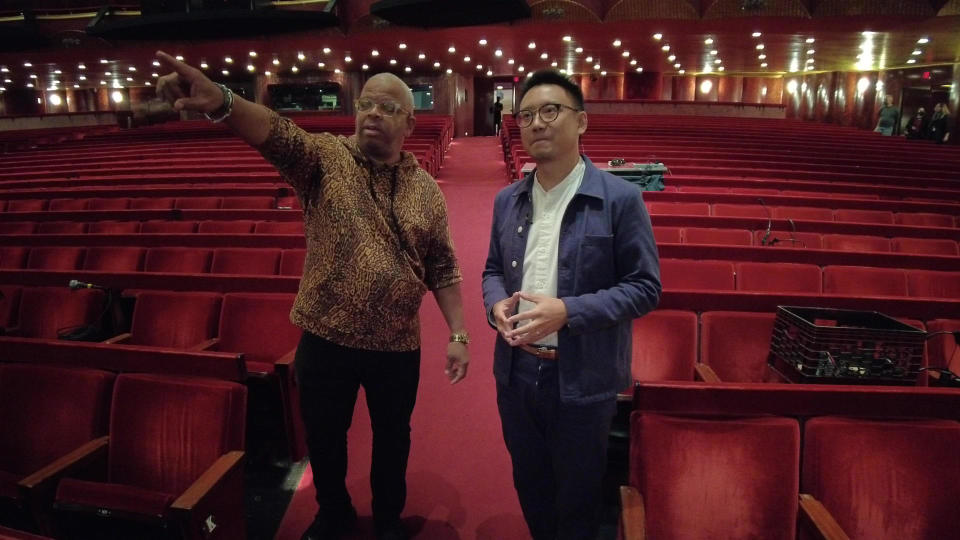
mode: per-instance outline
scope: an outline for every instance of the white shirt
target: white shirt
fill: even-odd
[[[520,291],[545,295],[551,297],[557,297],[559,236],[562,219],[568,205],[581,185],[585,169],[584,161],[580,159],[577,164],[561,182],[548,191],[544,190],[535,175],[532,190],[532,223],[527,224],[529,228],[523,264],[523,275]],[[557,333],[552,333],[539,340],[536,345],[557,347]],[[521,298],[518,305],[518,314],[532,309],[535,305]],[[521,321],[525,324],[530,321]]]

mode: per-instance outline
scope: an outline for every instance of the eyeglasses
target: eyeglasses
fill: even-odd
[[[548,103],[539,107],[536,111],[530,110],[521,110],[515,113],[514,117],[519,127],[524,128],[528,127],[533,123],[535,116],[539,115],[540,119],[545,123],[549,123],[554,121],[558,118],[560,111],[564,108],[578,112],[583,109],[580,109],[561,104],[553,103]]]
[[[360,98],[354,101],[355,108],[359,112],[371,112],[376,107],[384,116],[391,117],[399,113],[409,113],[396,102],[392,101],[376,102],[368,98]]]

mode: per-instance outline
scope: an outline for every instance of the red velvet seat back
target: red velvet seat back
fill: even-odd
[[[736,264],[737,289],[744,291],[774,292],[785,293],[795,292],[819,294],[822,289],[822,280],[820,267],[812,264],[743,262]]]
[[[772,214],[774,218],[813,221],[833,221],[833,210],[828,208],[793,206],[782,206],[772,208]]]
[[[59,198],[50,200],[48,207],[48,211],[81,211],[86,209],[89,200],[85,198],[75,198],[71,199],[67,198]]]
[[[897,213],[895,216],[896,223],[906,225],[932,227],[953,227],[953,217],[949,215],[933,213]]]
[[[752,234],[747,230],[741,229],[699,228],[684,228],[684,243],[693,244],[737,245],[742,245],[747,246],[752,245]]]
[[[730,204],[726,203],[717,203],[712,205],[711,215],[715,216],[736,217],[750,217],[767,218],[771,215],[760,205]]]
[[[770,235],[768,236],[765,229],[754,231],[754,245],[761,246],[765,236],[768,245],[776,239],[780,240],[773,245],[777,247],[785,247],[805,249],[824,249],[822,241],[822,236],[818,233],[799,232],[795,233],[791,231],[777,230],[772,230]]]
[[[820,500],[851,538],[913,540],[956,538],[960,527],[960,469],[956,464],[960,444],[960,422],[940,420],[884,421],[829,417],[810,419],[805,425],[802,489]]]
[[[18,326],[21,336],[26,337],[56,339],[58,330],[95,323],[103,308],[103,292],[98,290],[81,290],[73,291],[65,287],[26,287],[22,290],[18,318]]]
[[[79,247],[35,247],[31,248],[27,261],[27,268],[32,269],[55,270],[73,270],[80,269],[82,264],[85,252],[85,248]]]
[[[894,224],[893,213],[889,211],[854,209],[837,209],[835,212],[835,220],[839,222],[873,223],[878,224]]]
[[[8,201],[6,212],[37,212],[46,210],[48,202],[48,200],[42,199],[12,199]]]
[[[89,200],[87,207],[88,210],[124,210],[130,208],[130,199],[125,197],[121,197],[119,198],[93,198]]]
[[[87,224],[83,222],[61,221],[53,221],[49,222],[41,222],[37,224],[34,233],[37,234],[85,234],[87,230]]]
[[[295,348],[303,332],[289,321],[295,294],[269,294],[231,293],[224,295],[220,318],[218,336],[220,340],[218,350],[245,353],[247,360],[259,362],[272,362]]]
[[[293,234],[304,235],[304,225],[302,221],[278,222],[266,221],[264,222],[260,222],[255,225],[255,233],[260,234]]]
[[[928,340],[926,344],[929,364],[933,367],[950,369],[954,374],[960,375],[960,347],[951,335],[938,335]],[[938,319],[927,322],[927,331],[931,332],[946,331],[960,331],[960,319]]]
[[[206,234],[248,234],[253,231],[254,223],[252,220],[231,220],[227,221],[201,221],[196,232]]]
[[[306,251],[303,249],[288,249],[283,251],[281,258],[280,269],[279,275],[286,276],[302,276],[305,261]]]
[[[186,234],[196,232],[197,226],[197,222],[193,221],[178,221],[159,220],[155,221],[147,221],[142,223],[140,227],[140,232],[144,234]]]
[[[644,496],[647,538],[682,539],[740,539],[789,540],[795,538],[798,500],[800,437],[797,420],[775,417],[728,419],[705,419],[673,417],[635,411],[631,416],[629,482]]]
[[[184,197],[182,198],[177,198],[174,207],[178,209],[220,209],[221,199],[220,197]]]
[[[210,273],[253,275],[276,275],[279,266],[281,253],[281,249],[241,248],[218,248],[214,250]]]
[[[152,272],[193,273],[208,273],[212,253],[210,249],[196,248],[186,248],[162,247],[160,248],[150,248],[147,253],[143,271]]]
[[[631,371],[633,379],[649,381],[678,380],[694,380],[694,365],[697,359],[697,317],[694,312],[675,310],[656,310],[632,322],[632,356]]]
[[[223,197],[221,207],[223,209],[273,209],[277,206],[275,198],[267,196],[234,196],[232,197]]]
[[[87,253],[84,263],[84,270],[90,270],[112,272],[136,272],[142,269],[147,248],[136,247],[104,246],[87,247]]]
[[[661,277],[664,289],[734,290],[735,286],[733,262],[724,261],[701,261],[681,259],[661,259]]]
[[[651,214],[682,215],[695,215],[706,216],[710,215],[710,204],[703,202],[691,202],[687,203],[677,202],[651,202],[647,204],[650,215]]]
[[[849,266],[828,266],[823,268],[823,293],[828,294],[853,295],[888,296],[907,296],[907,281],[906,274],[902,269]]]
[[[10,327],[15,325],[17,317],[17,313],[21,294],[21,287],[10,285],[0,285],[0,328]]]
[[[920,297],[946,299],[960,299],[960,272],[954,272],[923,270],[912,270],[906,271],[908,290],[908,294],[913,297]]]
[[[860,252],[887,252],[891,251],[890,243],[889,239],[877,236],[861,235],[827,234],[822,235],[823,249],[847,251]]]
[[[657,244],[664,243],[671,243],[678,244],[682,242],[682,228],[676,227],[654,226],[653,231],[654,237]]]
[[[176,378],[150,375],[120,375],[115,382],[110,420],[110,441],[108,463],[108,481],[171,494],[180,494],[222,455],[230,451],[243,449],[245,432],[246,388],[236,383],[207,379]]]
[[[172,209],[175,201],[175,199],[171,197],[144,197],[140,198],[132,198],[129,202],[129,209]]]
[[[145,291],[137,296],[132,319],[130,344],[178,348],[188,348],[215,337],[220,313],[221,295],[214,293],[190,292],[167,292]]]
[[[769,371],[767,360],[775,317],[773,313],[734,312],[729,311],[704,312],[701,316],[701,346],[700,361],[710,366],[723,382],[763,382],[767,380]]]
[[[905,253],[954,256],[958,256],[958,247],[957,242],[949,239],[902,238],[893,238],[891,242],[893,251]]]
[[[140,222],[102,221],[89,223],[87,230],[88,234],[136,234],[140,232]]]
[[[0,431],[0,470],[21,475],[29,474],[87,442],[107,433],[111,393],[114,375],[104,371],[25,364],[0,364],[0,416],[3,427]]]
[[[33,222],[0,222],[0,234],[23,234],[21,235],[31,234],[35,231],[37,223]]]
[[[30,249],[25,247],[5,246],[0,246],[0,269],[19,269],[25,266],[27,258]]]

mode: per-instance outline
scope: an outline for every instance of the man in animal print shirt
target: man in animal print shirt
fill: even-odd
[[[426,290],[432,291],[451,332],[445,371],[452,384],[465,378],[469,359],[459,283],[462,279],[449,234],[445,202],[437,184],[411,154],[400,149],[415,127],[412,92],[393,74],[383,73],[369,78],[356,102],[356,133],[350,137],[308,133],[266,108],[233,95],[224,87],[213,83],[200,71],[158,51],[157,56],[172,72],[158,80],[158,93],[178,110],[198,111],[223,121],[274,165],[295,191],[303,207],[307,246],[304,272],[290,319],[304,330],[296,355],[295,364],[319,511],[303,539],[335,538],[349,531],[357,517],[344,482],[347,464],[346,434],[350,425],[359,386],[364,386],[373,429],[373,462],[371,470],[374,519],[379,539],[408,537],[399,520],[406,496],[405,476],[410,444],[410,420],[418,387],[420,354],[418,310]]]

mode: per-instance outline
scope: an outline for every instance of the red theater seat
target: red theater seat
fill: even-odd
[[[29,249],[25,247],[11,246],[0,246],[0,269],[21,269],[26,265]]]
[[[19,308],[19,303],[21,292],[21,287],[10,285],[0,285],[0,328],[8,328],[16,325],[16,315]]]
[[[142,269],[147,248],[114,246],[107,247],[103,246],[88,247],[83,267],[84,270],[108,272],[136,272]]]
[[[772,208],[772,214],[774,218],[813,221],[833,221],[833,210],[828,208],[789,206],[782,206]]]
[[[704,539],[752,538],[770,540],[793,540],[796,534],[798,513],[800,438],[798,422],[792,419],[777,417],[749,418],[684,418],[636,411],[631,416],[629,486],[622,488],[624,538]]]
[[[155,209],[159,210],[168,209],[173,209],[174,205],[175,199],[171,197],[142,197],[140,198],[132,198],[129,202],[129,209],[139,209],[144,210]]]
[[[11,234],[24,235],[31,234],[35,231],[37,223],[33,222],[0,222],[0,234]]]
[[[710,215],[710,205],[707,203],[699,203],[695,202],[689,203],[665,202],[651,202],[647,204],[650,214],[679,215],[693,215],[706,216]]]
[[[46,199],[10,199],[7,204],[6,212],[38,212],[46,210],[48,202]]]
[[[678,227],[663,227],[653,226],[653,232],[656,243],[672,243],[679,244],[682,240],[682,228]]]
[[[664,289],[693,289],[716,290],[735,290],[734,268],[732,262],[724,261],[702,261],[682,259],[661,259],[660,263],[661,269],[661,277]]]
[[[196,273],[208,273],[212,256],[212,251],[208,249],[197,248],[158,247],[148,249],[143,271],[151,272]]]
[[[43,536],[18,530],[0,526],[0,540],[55,540],[50,537]]]
[[[894,224],[893,213],[889,211],[868,210],[856,209],[838,209],[834,211],[835,220],[839,222],[871,223],[880,224]]]
[[[954,227],[953,216],[933,213],[898,213],[894,215],[896,223],[906,225],[932,227]]]
[[[766,188],[735,187],[730,189],[731,193],[741,194],[764,195],[780,195],[781,193],[780,189]]]
[[[209,536],[201,533],[204,523],[215,524],[218,534],[210,537],[246,539],[243,494],[243,452],[247,395],[243,385],[225,381],[125,374],[117,377],[111,407],[109,438],[85,454],[86,460],[105,455],[105,474],[98,478],[63,479],[56,490],[55,507],[64,529],[89,531],[96,538],[152,538],[169,537],[162,531],[185,531],[188,538]]]
[[[304,249],[289,249],[282,252],[279,275],[286,276],[302,276],[306,253]]]
[[[704,186],[679,186],[677,191],[687,193],[703,193],[707,194],[718,193],[730,193],[730,188],[726,187]]]
[[[134,308],[130,333],[114,337],[106,342],[196,350],[215,336],[220,313],[221,297],[218,293],[192,292],[172,292],[144,291],[137,295]]]
[[[922,270],[911,269],[906,271],[908,291],[908,296],[945,299],[960,299],[960,272],[953,272]]]
[[[942,334],[931,338],[927,342],[927,349],[929,361],[929,366],[937,368],[945,368],[960,376],[960,346],[952,335]],[[937,319],[927,322],[927,331],[931,333],[945,331],[955,332],[960,330],[960,319]]]
[[[85,252],[85,248],[79,247],[35,247],[30,250],[26,268],[31,269],[54,270],[75,270],[81,268]]]
[[[684,243],[691,244],[735,245],[743,245],[747,246],[752,245],[752,236],[749,230],[741,229],[699,228],[686,228],[683,233],[684,237]]]
[[[94,210],[100,211],[113,210],[124,210],[130,208],[130,198],[121,197],[117,198],[90,198],[86,209],[93,211]]]
[[[102,221],[89,223],[87,231],[90,234],[110,234],[114,235],[123,234],[136,234],[140,232],[141,223],[137,222]]]
[[[820,294],[822,290],[822,279],[820,267],[812,264],[743,262],[736,265],[737,290],[762,292],[799,293],[807,293]]]
[[[654,381],[673,380],[694,380],[694,367],[697,357],[697,317],[694,312],[674,310],[657,310],[633,321],[632,329],[632,357],[631,372],[634,380]]]
[[[894,252],[918,254],[933,255],[958,256],[958,247],[957,242],[949,239],[902,238],[894,238],[890,241]]]
[[[709,365],[723,382],[763,382],[774,381],[775,377],[770,373],[767,361],[775,317],[773,313],[714,311],[701,314],[701,339],[700,362]]]
[[[769,218],[768,211],[763,206],[759,205],[730,204],[724,203],[716,203],[712,205],[712,215],[724,217],[750,217]]]
[[[3,427],[0,431],[0,498],[14,501],[24,509],[46,503],[41,499],[42,487],[51,488],[50,482],[30,482],[32,489],[21,490],[17,483],[80,447],[107,433],[111,392],[115,375],[103,371],[58,367],[25,363],[0,365],[0,417]]]
[[[178,209],[219,209],[221,204],[221,197],[185,197],[183,198],[177,198],[174,207]]]
[[[63,198],[53,199],[49,202],[48,211],[81,211],[86,209],[89,200],[85,198],[75,198],[71,199]]]
[[[197,222],[193,221],[171,221],[163,220],[161,221],[147,221],[142,223],[140,229],[140,234],[188,234],[196,232],[197,226]]]
[[[957,450],[960,446],[960,424],[954,421],[940,420],[885,421],[834,417],[819,417],[807,421],[804,430],[802,489],[820,500],[851,538],[914,540],[955,538],[960,528],[960,468],[956,466]]]
[[[274,209],[276,206],[275,198],[267,196],[237,196],[233,197],[223,197],[220,209]]]
[[[890,240],[879,236],[854,235],[834,234],[824,234],[822,237],[823,249],[856,252],[887,252],[891,251]]]
[[[265,221],[256,223],[254,232],[258,234],[293,234],[304,235],[304,225],[302,221],[280,222]]]
[[[851,296],[907,296],[908,291],[906,274],[903,269],[880,268],[853,266],[825,266],[823,270],[823,293],[828,294],[837,294]]]
[[[294,196],[289,196],[285,197],[278,197],[277,202],[277,208],[302,209],[302,206],[298,198]]]
[[[36,234],[85,234],[87,231],[87,224],[83,222],[61,221],[56,221],[52,222],[38,222],[34,232]]]
[[[263,275],[276,275],[280,261],[281,249],[253,248],[218,248],[214,250],[210,273],[222,274]]]
[[[73,291],[65,287],[23,287],[21,294],[16,327],[5,329],[4,334],[13,336],[52,339],[56,339],[59,332],[95,323],[100,315],[103,307],[103,292],[98,290],[79,290]]]
[[[229,221],[204,221],[200,222],[197,231],[198,233],[209,234],[248,234],[253,231],[254,223],[252,220],[233,220]]]

